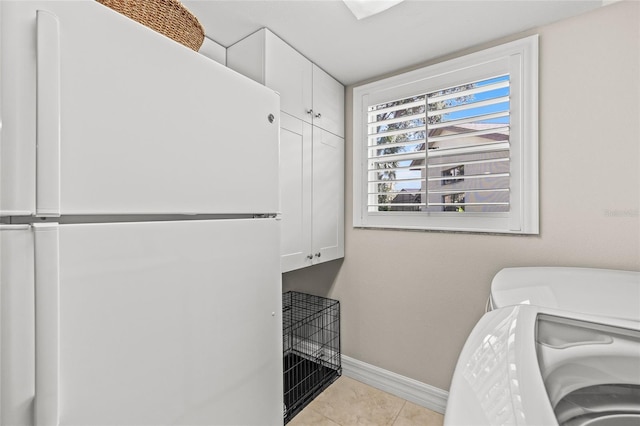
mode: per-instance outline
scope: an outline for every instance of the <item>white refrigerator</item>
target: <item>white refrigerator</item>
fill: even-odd
[[[279,96],[270,90],[92,0],[78,1],[0,1],[0,425],[275,425],[283,422],[282,383],[281,279],[279,274],[278,161]]]

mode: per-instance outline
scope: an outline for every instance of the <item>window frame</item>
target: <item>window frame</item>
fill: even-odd
[[[538,35],[525,38],[359,86],[353,88],[353,228],[378,228],[520,234],[539,234],[538,131]],[[368,211],[367,148],[367,111],[369,106],[384,102],[461,84],[490,75],[496,69],[503,69],[508,68],[512,87],[510,103],[510,156],[511,180],[510,211],[505,213],[439,212],[372,212]]]

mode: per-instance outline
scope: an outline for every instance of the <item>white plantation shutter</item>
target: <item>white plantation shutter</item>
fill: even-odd
[[[368,107],[368,211],[410,211],[497,212],[509,210],[510,161],[509,150],[509,75],[503,75],[487,79],[372,106]]]
[[[422,95],[369,107],[368,118],[368,163],[369,201],[368,206],[370,211],[383,211],[404,210],[419,211],[425,204],[424,190],[425,186],[426,130],[426,96]]]
[[[537,144],[537,36],[529,38],[354,88],[354,120],[362,120],[354,128],[354,226],[417,229],[465,230],[484,232],[538,233]]]
[[[429,122],[427,136],[428,149],[427,154],[428,173],[427,186],[428,197],[427,202],[428,207],[441,207],[444,211],[465,212],[508,212],[510,204],[510,145],[509,136],[510,122],[509,75],[503,75],[431,93],[427,97]]]

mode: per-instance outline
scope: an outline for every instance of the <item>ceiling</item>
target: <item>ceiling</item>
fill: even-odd
[[[345,85],[356,83],[483,43],[592,10],[611,1],[590,0],[406,0],[382,13],[358,21],[341,0],[182,0],[183,4],[196,15],[204,27],[208,37],[226,47],[263,27],[267,27],[312,61]]]

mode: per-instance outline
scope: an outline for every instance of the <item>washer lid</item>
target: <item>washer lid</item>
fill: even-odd
[[[492,311],[484,315],[478,322],[470,334],[460,354],[452,379],[444,420],[444,426],[474,425],[479,426],[506,425],[558,425],[541,376],[536,356],[535,335],[536,320],[539,308],[528,306],[514,306]]]
[[[578,314],[567,316],[565,311],[533,306],[517,305],[494,310],[485,314],[478,322],[467,339],[458,359],[451,383],[444,420],[444,426],[475,425],[482,426],[505,425],[531,426],[536,425],[559,425],[545,383],[552,373],[555,384],[562,381],[564,390],[570,389],[573,383],[595,384],[602,382],[614,384],[634,382],[637,378],[628,372],[637,368],[637,359],[633,355],[637,350],[633,336],[640,334],[640,322]],[[539,320],[542,316],[546,322],[556,321],[562,324],[571,324],[574,329],[562,336],[558,328],[542,330],[547,336],[546,344],[560,344],[554,353],[546,352],[541,356],[546,356],[545,373],[541,373],[539,349]],[[599,331],[605,330],[608,335],[618,333],[631,339],[610,344],[589,344],[590,333],[575,333],[575,324],[588,325],[588,329]],[[626,407],[619,407],[626,401],[615,401],[616,409]],[[575,367],[587,360],[585,368]],[[619,365],[615,365],[618,359],[626,360]],[[596,408],[598,404],[592,400],[592,407]],[[568,411],[564,410],[562,414],[566,418]],[[608,395],[611,401],[616,396]],[[564,367],[574,364],[568,370]]]
[[[554,267],[522,267],[520,268],[504,268],[494,278],[491,285],[491,304],[493,309],[519,304],[527,304],[587,314],[640,321],[640,272],[584,268]]]

